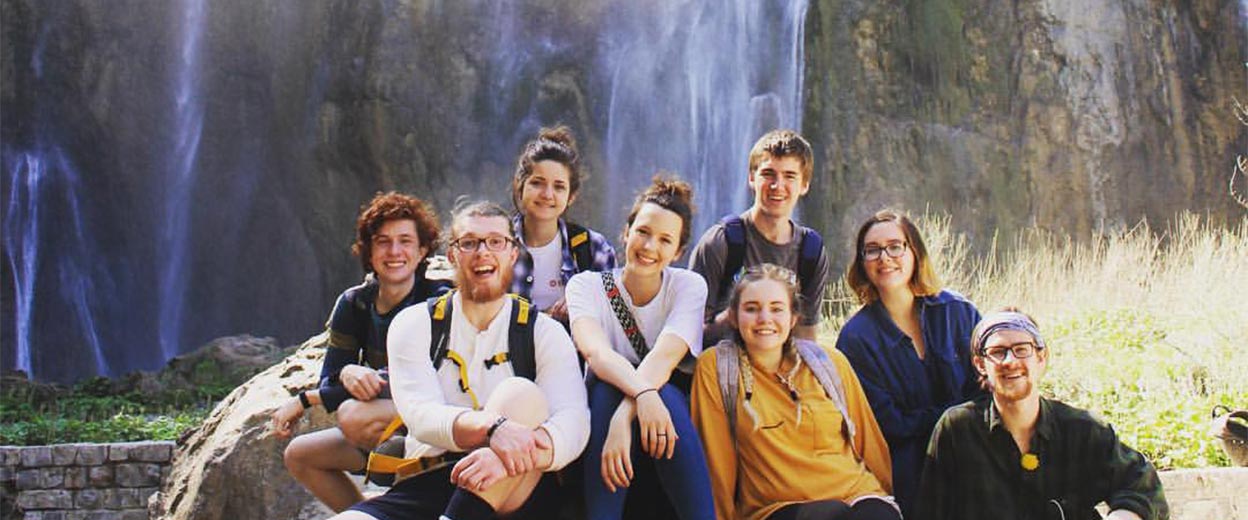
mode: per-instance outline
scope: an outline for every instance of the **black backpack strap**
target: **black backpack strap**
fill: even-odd
[[[727,245],[727,252],[719,286],[719,294],[715,295],[716,301],[722,301],[731,290],[738,274],[743,267],[745,260],[747,235],[744,222],[740,215],[729,215],[722,218],[720,222],[723,226]]]
[[[593,256],[592,253],[592,246],[588,229],[574,223],[569,222],[565,222],[568,241],[567,245],[571,252],[578,273],[592,269]]]
[[[429,354],[435,373],[446,358],[448,349],[449,329],[452,311],[452,296],[455,291],[449,291],[438,296],[427,299],[427,305],[430,316],[430,324],[431,330]]]
[[[818,268],[819,262],[823,254],[823,241],[821,235],[813,229],[803,226],[801,226],[802,234],[800,249],[800,256],[798,270],[798,280],[800,284],[813,279]]]
[[[532,381],[536,381],[536,369],[534,337],[535,333],[536,309],[529,301],[512,293],[513,298],[510,325],[508,335],[508,351],[507,360],[512,364],[512,368],[515,375]],[[487,359],[487,369],[490,364]]]

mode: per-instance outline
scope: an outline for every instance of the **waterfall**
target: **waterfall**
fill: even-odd
[[[632,195],[659,169],[675,172],[693,185],[699,211],[692,229],[701,231],[724,215],[744,211],[750,204],[746,182],[749,149],[761,134],[776,127],[800,130],[802,111],[802,80],[804,28],[807,2],[739,0],[733,2],[692,0],[683,2],[651,2],[640,8],[623,10],[614,16],[603,63],[610,85],[606,140],[606,160],[610,174],[608,192],[620,198],[604,205],[603,222],[623,223]]]
[[[4,246],[14,278],[15,350],[15,368],[31,374],[43,366],[66,362],[53,353],[43,352],[42,361],[36,361],[32,351],[32,332],[36,319],[53,320],[62,328],[77,328],[91,355],[91,367],[97,375],[113,375],[105,358],[97,327],[98,291],[93,277],[102,274],[91,265],[98,252],[87,229],[81,206],[81,187],[76,170],[59,149],[19,151],[6,148],[3,155],[9,159],[3,168],[12,175],[4,219]],[[60,302],[39,302],[37,296],[52,296],[35,290],[44,275],[54,280],[59,288]],[[68,304],[63,309],[57,303]]]
[[[15,296],[14,308],[15,314],[14,334],[16,343],[15,368],[30,374],[32,370],[30,342],[33,304],[35,299],[35,276],[39,261],[38,234],[39,218],[37,201],[44,172],[41,157],[21,152],[13,163],[4,165],[6,171],[12,174],[10,189],[4,220],[4,245],[14,278]],[[10,158],[14,155],[6,149],[5,157]]]
[[[169,255],[160,266],[159,292],[160,310],[158,337],[161,351],[167,360],[180,352],[181,328],[184,319],[185,295],[189,278],[188,267],[190,258],[192,197],[196,180],[195,170],[203,123],[203,104],[199,98],[198,67],[200,44],[203,31],[205,4],[204,0],[187,0],[179,26],[183,35],[179,56],[174,94],[175,128],[165,206],[166,223],[159,236],[161,250]]]

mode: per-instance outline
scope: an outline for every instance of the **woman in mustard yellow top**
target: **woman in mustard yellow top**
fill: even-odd
[[[900,513],[891,495],[891,464],[888,449],[858,380],[845,357],[836,350],[790,336],[799,316],[796,279],[791,271],[768,263],[748,269],[734,288],[729,305],[729,319],[738,334],[699,356],[692,389],[692,417],[700,432],[710,472],[718,519],[900,520]]]

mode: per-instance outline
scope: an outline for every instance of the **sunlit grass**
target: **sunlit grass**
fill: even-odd
[[[1037,232],[1026,233],[1009,244],[994,243],[983,256],[973,253],[947,217],[924,217],[918,221],[945,285],[968,296],[983,312],[1015,305],[1036,318],[1052,349],[1052,363],[1043,388],[1046,394],[1097,413],[1112,424],[1124,442],[1144,452],[1160,469],[1229,465],[1229,460],[1208,432],[1210,411],[1216,403],[1248,408],[1248,355],[1241,352],[1248,342],[1248,217],[1229,227],[1212,226],[1194,215],[1183,215],[1161,230],[1141,224],[1130,230],[1083,241]],[[839,281],[825,305],[834,332],[857,309],[851,295]]]

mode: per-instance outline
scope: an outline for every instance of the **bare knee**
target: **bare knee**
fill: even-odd
[[[350,442],[357,446],[370,449],[378,443],[379,437],[386,427],[397,415],[393,402],[388,399],[376,399],[371,401],[364,402],[353,400],[345,401],[337,412],[339,428]]]
[[[358,429],[363,424],[363,403],[353,399],[349,399],[341,403],[336,412],[336,419],[339,426],[343,431]]]
[[[549,408],[546,397],[538,386],[530,380],[518,377],[511,377],[500,382],[495,388],[485,405],[484,409],[505,414],[509,419],[534,428],[541,425],[549,416]]]
[[[284,463],[288,470],[293,475],[299,475],[311,468],[311,459],[315,454],[316,450],[316,443],[306,435],[296,437],[289,443],[284,451],[283,456]]]

